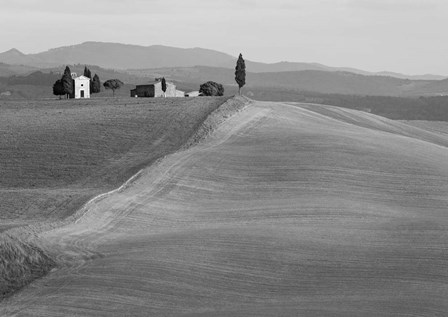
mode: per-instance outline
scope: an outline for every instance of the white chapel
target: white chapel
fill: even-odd
[[[90,98],[90,78],[83,76],[81,76],[77,77],[76,73],[72,73],[72,77],[74,81],[74,97],[75,99],[79,99]]]

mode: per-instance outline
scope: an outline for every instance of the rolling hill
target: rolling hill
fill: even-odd
[[[94,195],[114,188],[123,182],[142,167],[153,162],[160,157],[177,149],[191,136],[206,117],[228,98],[200,98],[200,99],[174,98],[161,99],[105,98],[86,100],[55,100],[11,101],[0,104],[0,166],[0,232],[9,227],[29,224],[50,219],[64,219]]]
[[[358,111],[320,105],[255,102],[225,121],[208,139],[184,151],[176,152],[144,170],[130,186],[93,202],[72,222],[37,236],[43,248],[57,260],[58,268],[0,305],[0,315],[5,316],[261,316],[349,317],[442,316],[448,315],[448,235],[447,193],[448,187],[448,141],[446,124],[433,129],[429,123],[414,126]]]
[[[16,75],[24,75],[34,71],[38,71],[38,68],[30,66],[18,65],[13,65],[5,63],[0,63],[0,77],[6,77]]]

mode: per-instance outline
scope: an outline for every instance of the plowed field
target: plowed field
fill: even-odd
[[[41,234],[42,242],[61,264],[58,269],[0,304],[0,316],[364,316],[448,316],[448,138],[445,133],[389,120],[362,112],[319,105],[269,103],[256,102],[226,121],[205,141],[184,151],[180,151],[151,166],[127,189],[94,202],[75,223]]]
[[[160,157],[177,150],[190,137],[205,118],[228,98],[160,98],[154,99],[144,98],[68,100],[12,101],[0,102],[0,232],[9,228],[38,222],[63,219],[79,208],[93,196],[118,187],[141,168],[150,164]]]

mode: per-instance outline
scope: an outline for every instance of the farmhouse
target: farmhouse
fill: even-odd
[[[74,82],[74,96],[72,96],[76,99],[86,98],[90,98],[90,78],[83,76],[76,77],[76,73],[72,73],[72,77]]]
[[[137,85],[136,88],[131,90],[130,93],[131,97],[163,97],[164,93],[162,89],[162,85],[161,81],[153,81],[155,82],[143,85]],[[176,90],[176,86],[172,83],[167,82],[166,85],[167,86],[166,93],[166,97],[176,97],[177,95]]]

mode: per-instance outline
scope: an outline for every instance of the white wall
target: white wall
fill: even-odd
[[[75,98],[77,99],[81,98],[81,91],[84,91],[84,97],[82,98],[90,98],[90,79],[76,78],[75,79]]]

